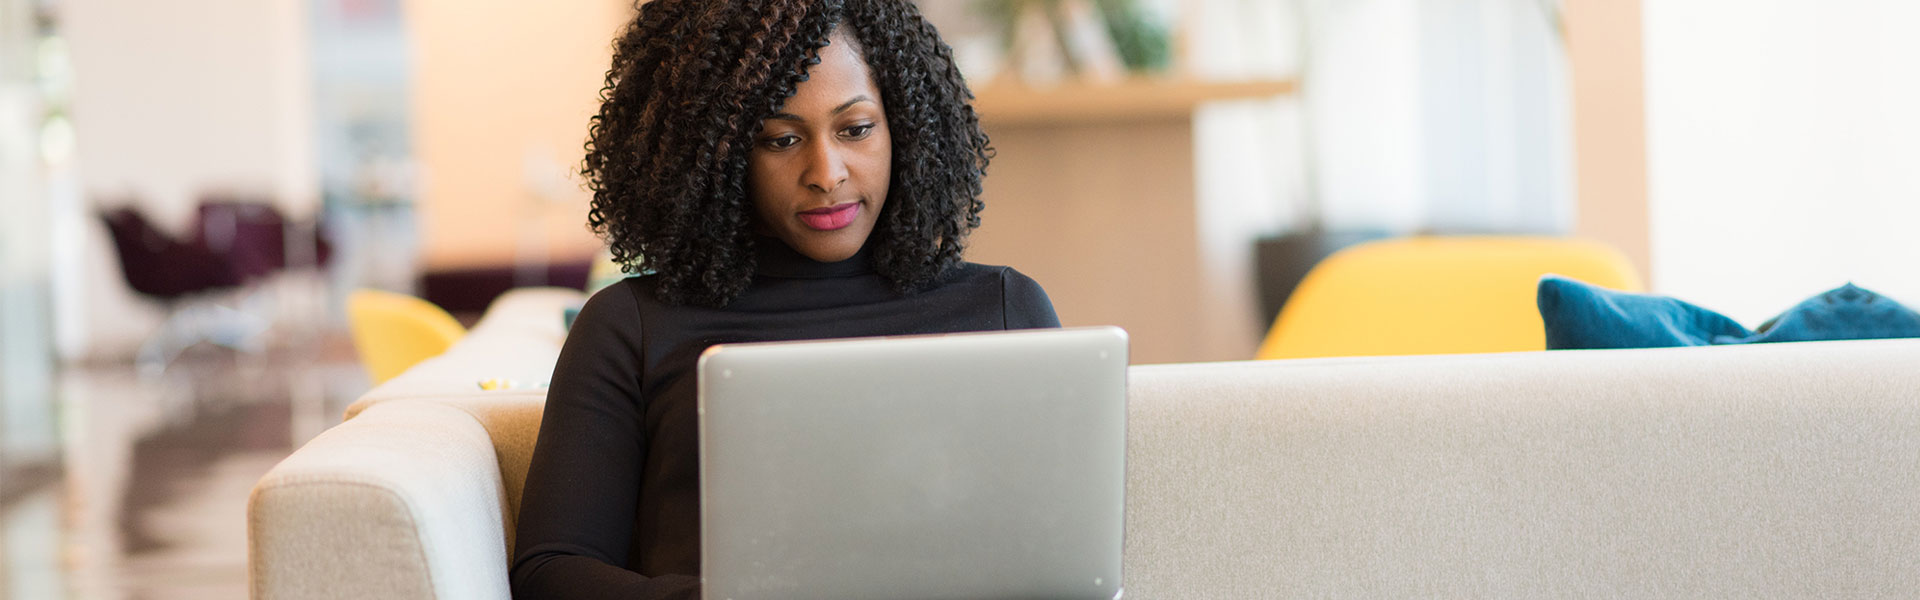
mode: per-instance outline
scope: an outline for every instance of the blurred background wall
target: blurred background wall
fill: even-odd
[[[73,109],[82,189],[103,202],[117,193],[138,194],[153,217],[164,226],[183,230],[199,197],[210,187],[247,187],[277,199],[289,210],[313,210],[318,186],[313,137],[312,90],[306,3],[298,0],[188,0],[160,3],[119,0],[72,0],[61,3],[62,25],[76,76]]]
[[[186,233],[197,201],[217,190],[265,196],[292,216],[325,218],[342,251],[330,268],[328,303],[335,315],[345,288],[372,287],[431,293],[435,273],[510,272],[513,284],[548,283],[542,264],[585,262],[600,245],[583,227],[585,195],[574,172],[613,36],[631,11],[627,2],[601,0],[567,12],[507,2],[328,0],[239,3],[204,0],[162,6],[113,0],[65,0],[59,4],[75,78],[77,193],[53,209],[62,225],[61,271],[91,273],[59,286],[60,310],[59,345],[68,357],[125,355],[161,326],[165,313],[121,285],[97,211],[115,205],[139,205],[169,232]],[[1136,161],[1185,165],[1150,184],[1174,186],[1171,217],[1182,224],[1146,262],[1173,255],[1161,268],[1200,277],[1163,279],[1158,310],[1128,309],[1111,274],[1074,265],[1123,263],[1093,251],[1099,244],[993,235],[996,222],[1022,220],[1021,203],[1060,202],[1044,189],[1019,184],[1021,169],[1046,174],[1063,158],[1017,142],[1035,128],[988,122],[1002,149],[977,258],[1039,271],[1071,324],[1119,323],[1145,332],[1141,358],[1152,361],[1222,359],[1249,354],[1273,311],[1256,297],[1256,242],[1298,230],[1564,232],[1569,214],[1565,65],[1551,4],[1533,0],[1191,1],[1136,2],[1142,20],[1165,31],[1170,63],[1137,76],[1169,90],[1197,82],[1285,82],[1289,90],[1264,97],[1203,97],[1176,114],[1154,116],[1173,127],[1159,142],[1123,147]],[[975,1],[926,2],[928,13],[964,54],[993,54],[1001,30]],[[1126,131],[1143,120],[1127,117],[1079,128],[1078,139]],[[975,78],[983,94],[1018,75],[1004,68]],[[1080,249],[1049,263],[1046,247]],[[110,328],[88,315],[116,315]],[[1070,210],[1056,218],[1086,220]]]
[[[426,269],[511,264],[517,260],[577,259],[593,254],[600,246],[586,231],[584,205],[589,198],[577,176],[588,120],[598,109],[597,96],[606,73],[612,40],[630,17],[630,3],[622,0],[587,0],[570,4],[564,11],[539,3],[502,1],[415,0],[406,3],[405,19],[418,54],[412,111],[420,172],[422,259]]]
[[[162,3],[121,0],[77,0],[58,2],[60,35],[73,79],[71,104],[75,190],[51,197],[58,274],[59,346],[68,358],[129,354],[163,319],[162,311],[133,294],[124,284],[109,240],[97,217],[100,207],[137,205],[164,230],[184,235],[204,194],[224,190],[263,196],[290,212],[312,214],[318,204],[306,3],[298,0],[190,0]]]
[[[1649,226],[1654,288],[1725,312],[1745,323],[1758,323],[1814,292],[1850,281],[1913,305],[1920,301],[1920,141],[1920,38],[1911,34],[1920,23],[1920,4],[1897,0],[1832,3],[1802,1],[1753,3],[1711,0],[1692,2],[1650,2],[1645,5],[1646,109]]]
[[[1915,75],[1901,66],[1917,50],[1898,33],[1916,18],[1908,4],[1887,0],[1834,6],[1794,1],[1660,5],[1589,0],[1143,0],[1126,4],[1140,21],[1165,33],[1165,64],[1120,73],[1130,97],[1186,96],[1172,112],[1151,106],[1091,121],[1030,116],[1106,101],[1072,61],[1036,80],[1032,48],[1016,51],[996,2],[926,0],[922,5],[955,45],[1000,147],[976,258],[1042,274],[1070,323],[1116,322],[1141,329],[1144,360],[1207,360],[1247,355],[1274,311],[1261,248],[1317,235],[1343,239],[1419,232],[1580,234],[1620,247],[1650,275],[1654,287],[1755,321],[1810,293],[1852,278],[1896,296],[1920,295],[1899,269],[1915,256],[1901,228],[1915,217],[1913,160]],[[627,1],[597,0],[560,10],[520,3],[425,0],[185,0],[161,4],[115,0],[15,0],[20,15],[55,14],[55,43],[14,40],[16,72],[66,73],[58,118],[42,119],[46,85],[16,86],[10,101],[14,143],[65,148],[63,166],[9,178],[20,221],[13,258],[44,269],[52,342],[67,359],[128,356],[170,317],[166,306],[129,289],[98,215],[106,208],[137,205],[168,233],[186,234],[199,201],[217,193],[262,198],[294,218],[324,222],[337,251],[321,281],[274,300],[319,292],[323,306],[279,312],[337,327],[344,289],[372,287],[433,295],[440,280],[485,298],[487,286],[553,283],[589,263],[600,244],[584,229],[585,195],[575,171],[613,36],[631,12]],[[1109,223],[1070,239],[1028,222],[1083,222],[1099,200],[1134,207],[1144,224]],[[1125,304],[1128,269],[1159,285]],[[1140,255],[1096,238],[1103,235],[1135,238]],[[1073,36],[1055,30],[1054,52],[1075,53]],[[1060,152],[1102,140],[1103,153]],[[1011,100],[1010,117],[996,118],[994,102]],[[1042,187],[1049,172],[1072,177]]]

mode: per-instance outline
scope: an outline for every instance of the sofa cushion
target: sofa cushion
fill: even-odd
[[[1539,280],[1537,302],[1545,327],[1548,349],[1593,349],[1670,347],[1711,345],[1717,337],[1743,338],[1752,335],[1748,329],[1720,314],[1674,298],[1615,291],[1559,276],[1548,275]]]
[[[1849,284],[1813,297],[1759,326],[1754,336],[1739,341],[1743,343],[1920,337],[1920,314],[1891,299]]]
[[[1722,314],[1673,298],[1615,291],[1559,276],[1544,276],[1538,285],[1537,302],[1545,327],[1548,349],[1592,349],[1668,347],[1801,341],[1920,337],[1920,315],[1895,301],[1850,284],[1814,296],[1761,325],[1757,330],[1750,330]]]

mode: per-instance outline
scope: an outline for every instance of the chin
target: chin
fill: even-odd
[[[859,251],[871,233],[871,228],[865,228],[863,232],[853,231],[860,228],[856,226],[835,231],[827,232],[807,231],[803,235],[807,237],[797,244],[792,244],[797,252],[817,262],[839,262],[850,258]]]

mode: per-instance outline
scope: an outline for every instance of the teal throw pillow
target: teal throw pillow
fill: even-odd
[[[1536,299],[1545,327],[1548,349],[1642,348],[1826,340],[1920,337],[1920,314],[1895,301],[1850,284],[1814,296],[1751,331],[1724,315],[1673,298],[1616,291],[1551,274],[1540,279]]]

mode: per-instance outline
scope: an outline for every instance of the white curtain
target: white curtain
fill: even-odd
[[[1570,134],[1566,65],[1551,1],[1518,0],[1196,0],[1184,14],[1194,19],[1193,66],[1199,76],[1222,79],[1302,75],[1305,92],[1297,99],[1215,110],[1201,120],[1203,198],[1230,215],[1220,221],[1274,233],[1318,222],[1333,228],[1557,233],[1569,230],[1571,214]],[[1233,208],[1253,199],[1272,208]]]

